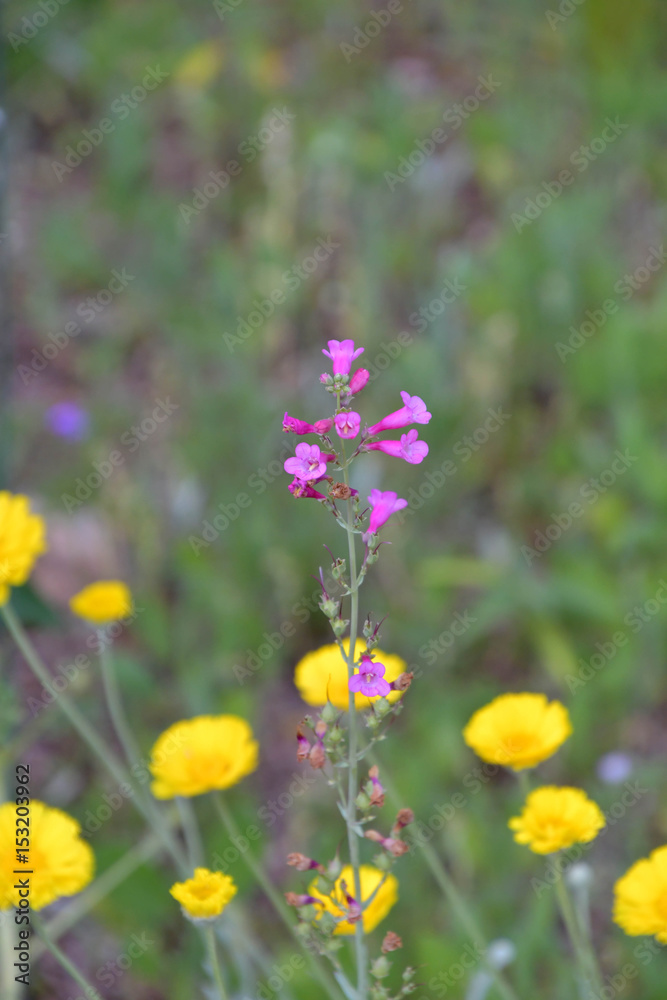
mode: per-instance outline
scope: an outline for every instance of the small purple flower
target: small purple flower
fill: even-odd
[[[364,348],[359,348],[355,350],[354,341],[350,339],[341,341],[335,340],[329,340],[328,343],[329,350],[322,349],[322,353],[333,361],[333,375],[340,374],[348,375],[353,361],[364,352]]]
[[[394,457],[401,458],[412,464],[420,464],[428,454],[429,448],[427,443],[418,439],[418,432],[415,428],[402,435],[400,440],[386,440],[364,445],[364,450],[377,450]]]
[[[340,413],[335,416],[335,424],[338,435],[342,438],[347,439],[351,439],[357,436],[360,430],[361,420],[360,414],[353,411]]]
[[[373,660],[366,654],[362,654],[359,671],[349,679],[349,690],[355,693],[361,693],[367,697],[386,696],[391,690],[389,683],[384,679],[385,667],[382,663]]]
[[[401,396],[404,404],[402,408],[389,414],[376,424],[368,428],[365,432],[366,436],[374,436],[385,430],[401,428],[414,423],[427,424],[431,418],[431,413],[427,411],[425,402],[419,396],[410,396],[408,392],[402,391]]]
[[[361,368],[355,371],[350,380],[348,387],[348,391],[350,395],[355,395],[362,391],[368,382],[370,377],[368,370]]]
[[[327,474],[326,459],[322,454],[318,445],[303,443],[296,445],[296,457],[287,459],[284,463],[284,470],[304,483],[320,479]]]
[[[306,434],[313,434],[323,435],[328,433],[331,429],[334,422],[330,419],[325,419],[318,421],[314,424],[310,424],[304,421],[290,417],[286,410],[283,421],[283,431],[294,433],[301,435]]]
[[[294,496],[298,498],[311,498],[319,500],[326,500],[325,496],[314,489],[307,483],[296,478],[289,484],[288,488],[289,492]]]
[[[393,491],[382,491],[375,489],[368,495],[368,501],[372,508],[370,517],[368,535],[376,534],[394,513],[408,506],[408,502],[406,499],[398,498],[397,493]]]
[[[70,401],[62,401],[51,406],[46,413],[46,423],[51,432],[61,437],[75,441],[83,440],[87,435],[89,428],[89,413],[77,403]]]
[[[602,756],[597,763],[597,773],[599,778],[607,784],[621,784],[632,776],[633,769],[633,762],[629,755],[620,751],[612,751]]]

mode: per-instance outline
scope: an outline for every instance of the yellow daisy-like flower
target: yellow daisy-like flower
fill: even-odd
[[[295,669],[295,683],[303,700],[313,706],[324,706],[328,699],[337,709],[344,710],[348,709],[348,670],[339,648],[336,644],[329,644],[307,654],[300,660]],[[390,682],[396,680],[407,668],[405,661],[398,656],[386,653],[376,648],[373,652],[373,658],[385,666],[384,679]],[[373,699],[360,694],[355,694],[355,706],[357,710],[370,708]],[[355,647],[355,659],[357,662],[366,650],[366,643],[358,638]],[[396,702],[403,693],[399,691],[391,691],[387,697],[388,702]],[[343,643],[346,653],[349,649],[349,639],[344,639]]]
[[[480,758],[490,763],[506,766],[516,771],[533,767],[553,755],[573,732],[567,709],[558,701],[549,702],[544,694],[520,693],[501,695],[474,713],[463,732],[464,740]]]
[[[10,587],[22,585],[27,581],[37,557],[46,550],[45,525],[41,517],[30,512],[29,499],[23,495],[15,495],[5,491],[0,491],[0,605],[4,605],[9,599]]]
[[[398,881],[394,875],[386,873],[370,865],[361,865],[359,870],[362,900],[367,901],[377,889],[375,896],[363,912],[362,922],[365,933],[370,933],[386,916],[398,899]],[[325,909],[338,919],[347,912],[348,908],[345,895],[341,887],[342,882],[346,882],[346,890],[349,895],[354,895],[354,876],[352,866],[346,865],[336,881],[331,897],[326,896],[316,888],[316,879],[309,887],[309,894],[322,902]],[[334,935],[354,935],[356,924],[343,919],[336,927]]]
[[[613,920],[630,936],[647,935],[655,936],[662,944],[667,944],[667,844],[653,851],[648,858],[637,861],[622,878],[617,881],[614,888],[615,898]]]
[[[170,889],[170,893],[181,905],[186,916],[196,920],[208,920],[217,918],[236,894],[237,888],[232,878],[220,872],[215,872],[203,867],[195,868],[193,877],[181,883],[174,884]]]
[[[70,608],[74,614],[96,625],[102,625],[128,617],[132,612],[133,607],[131,594],[129,589],[123,582],[115,580],[99,581],[84,588],[70,599]]]
[[[23,879],[29,880],[29,902],[32,909],[39,910],[60,898],[75,895],[91,882],[94,872],[94,857],[91,847],[81,836],[81,828],[78,822],[66,813],[34,799],[27,808],[29,816],[17,815],[17,806],[13,803],[0,804],[0,911],[18,907],[21,901],[17,884]],[[29,860],[25,865],[17,863],[17,831],[19,839],[29,836],[28,850],[23,849]],[[31,873],[24,876],[15,872],[23,868]],[[28,819],[27,830],[23,825],[22,819]]]
[[[543,786],[528,794],[521,816],[511,818],[507,826],[514,831],[515,842],[529,846],[535,854],[549,854],[571,846],[576,843],[587,843],[595,839],[599,832],[607,824],[604,815],[596,803],[589,799],[583,790],[570,787]]]
[[[177,796],[189,797],[232,786],[256,768],[258,760],[258,743],[254,740],[251,726],[243,719],[233,715],[205,715],[177,722],[162,733],[152,749],[149,767],[155,780],[150,788],[157,799],[168,799]]]

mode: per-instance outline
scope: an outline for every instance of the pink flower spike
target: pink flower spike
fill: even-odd
[[[325,496],[314,489],[307,483],[305,483],[296,478],[289,484],[288,489],[296,498],[311,498],[319,500],[326,500]]]
[[[328,343],[329,350],[322,349],[322,353],[333,361],[333,375],[340,374],[348,375],[353,361],[364,352],[364,348],[355,349],[354,341],[350,339],[341,341],[335,340],[329,340]]]
[[[419,396],[410,396],[408,392],[402,391],[401,395],[404,405],[401,409],[392,412],[376,424],[368,428],[365,433],[366,436],[374,436],[386,430],[402,428],[414,423],[427,424],[431,418],[431,413],[427,411],[425,402]]]
[[[386,440],[367,444],[363,446],[365,450],[377,450],[394,457],[401,458],[412,464],[420,464],[430,451],[427,443],[418,439],[418,432],[415,428],[406,434],[402,435],[400,441],[394,440]]]
[[[340,413],[335,416],[335,424],[338,435],[342,438],[347,439],[351,439],[357,436],[360,430],[361,420],[360,414],[353,411],[350,412]]]
[[[355,371],[350,380],[348,387],[348,391],[350,395],[355,395],[362,391],[368,382],[370,377],[368,370],[361,368]]]
[[[310,445],[304,442],[296,446],[296,457],[285,460],[284,467],[286,472],[293,475],[304,483],[322,478],[326,473],[326,459],[322,454],[318,445]]]
[[[349,690],[355,693],[361,693],[367,697],[386,696],[391,690],[389,683],[384,679],[385,667],[382,663],[374,661],[366,654],[362,654],[361,663],[358,673],[354,674],[349,680]]]
[[[326,434],[333,427],[333,420],[329,419],[320,420],[313,425],[301,420],[291,417],[285,412],[283,423],[283,431],[294,433],[301,435],[314,433],[320,435]]]
[[[376,534],[394,513],[403,509],[409,505],[406,499],[398,498],[397,493],[393,491],[382,491],[375,489],[368,495],[368,501],[372,508],[370,517],[368,534]]]

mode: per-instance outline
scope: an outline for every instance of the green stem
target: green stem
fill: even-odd
[[[135,794],[130,797],[135,805],[149,825],[154,828],[183,874],[187,871],[187,864],[182,851],[153,806],[152,802],[148,805],[117,757],[77,707],[64,692],[58,694],[57,703],[70,722],[119,785],[126,785],[134,789]],[[10,605],[6,603],[0,610],[8,629],[29,666],[45,688],[49,689],[51,685],[51,678]]]
[[[531,784],[528,771],[524,769],[519,771],[515,772],[517,777],[521,793],[525,801],[531,791]]]
[[[102,1000],[101,995],[87,980],[55,942],[51,940],[42,921],[33,911],[31,915],[31,920],[34,927],[46,948],[51,953],[66,972],[84,991],[84,996],[93,1000]]]
[[[102,680],[108,709],[112,724],[129,765],[132,766],[141,756],[130,727],[123,706],[112,656],[106,646],[102,645],[100,653],[100,661]]]
[[[228,1000],[227,993],[225,989],[217,951],[214,927],[210,925],[204,928],[204,935],[207,945],[210,963],[217,989],[221,1000]]]
[[[313,972],[331,1000],[341,1000],[330,980],[313,954],[304,947],[304,943],[298,936],[287,905],[281,895],[271,882],[261,866],[255,859],[248,849],[240,852],[246,865],[271,903],[274,909],[285,925],[290,934],[304,952]],[[214,806],[227,832],[232,840],[237,843],[241,839],[241,833],[231,813],[223,796],[218,792],[212,792]]]
[[[582,1000],[587,1000],[591,990],[595,996],[599,996],[603,988],[603,983],[596,957],[591,944],[580,925],[573,903],[563,877],[559,877],[556,883],[556,892],[561,912],[575,955],[581,976],[580,993]]]
[[[190,800],[179,796],[176,801],[188,853],[188,858],[192,869],[202,865],[203,861],[203,847],[196,815]]]
[[[422,843],[417,841],[426,862],[457,920],[483,956],[482,963],[485,969],[492,978],[499,995],[505,1000],[518,1000],[514,990],[507,982],[499,969],[490,963],[487,957],[488,945],[475,917],[445,867],[437,852],[430,843]],[[382,772],[382,781],[388,796],[392,801],[395,808],[400,808],[403,803],[389,778]],[[378,763],[375,754],[370,754],[373,762]]]

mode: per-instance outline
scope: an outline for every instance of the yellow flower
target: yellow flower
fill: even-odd
[[[233,715],[211,716],[207,715],[177,722],[162,733],[153,747],[149,767],[155,780],[151,786],[154,796],[159,799],[168,799],[178,795],[188,797],[231,786],[256,769],[258,757],[258,743],[254,740],[251,728],[245,720]]]
[[[186,916],[196,920],[206,920],[218,917],[237,892],[237,888],[232,878],[220,872],[213,872],[206,868],[200,867],[195,869],[193,877],[181,883],[174,884],[170,889],[170,893],[181,905]]]
[[[331,643],[305,655],[295,667],[295,683],[304,701],[313,706],[322,706],[329,700],[337,708],[345,711],[348,707],[348,673],[346,664],[337,645]],[[390,682],[394,680],[407,669],[407,664],[399,657],[374,648],[373,655],[375,660],[384,664],[385,668],[384,678]],[[355,694],[355,706],[357,710],[369,708],[374,699],[360,694]],[[362,653],[367,650],[364,640],[358,639],[355,646],[355,660],[359,660]],[[395,702],[400,698],[402,693],[398,691],[391,691],[387,698],[388,702]],[[344,639],[343,643],[346,653],[349,649],[349,639]]]
[[[370,933],[386,916],[398,899],[398,881],[394,875],[386,873],[370,865],[361,865],[359,869],[362,901],[368,900],[377,888],[375,896],[363,912],[363,927],[365,933]],[[309,887],[309,894],[322,902],[326,910],[338,919],[347,912],[348,906],[340,883],[345,882],[347,894],[354,897],[354,876],[352,867],[346,864],[335,883],[331,897],[325,895],[316,888],[316,879]],[[355,924],[343,919],[336,927],[334,935],[351,935],[355,933]]]
[[[667,844],[653,851],[649,858],[640,860],[633,865],[624,876],[617,881],[615,887],[614,921],[630,936],[653,935],[663,944],[667,944]]]
[[[94,624],[101,625],[128,617],[132,612],[133,607],[131,594],[128,588],[123,582],[115,580],[99,581],[86,587],[71,598],[69,604],[73,613],[82,618]]]
[[[0,605],[4,605],[9,599],[10,587],[21,585],[27,581],[37,557],[46,550],[45,525],[42,517],[30,513],[29,498],[23,495],[15,495],[5,491],[0,491]]]
[[[463,732],[464,741],[485,761],[518,770],[533,767],[553,755],[571,734],[572,729],[567,709],[558,701],[548,702],[544,694],[521,693],[501,695],[474,713]]]
[[[28,816],[24,817],[13,802],[0,805],[0,911],[20,906],[19,890],[15,887],[22,876],[14,870],[24,868],[32,873],[22,877],[29,880],[29,902],[32,909],[39,910],[60,898],[77,894],[92,880],[94,872],[94,855],[89,845],[80,835],[80,825],[75,819],[58,809],[52,808],[38,800],[33,800],[28,807],[18,806],[19,810],[28,808]],[[17,834],[20,840],[25,836],[29,837],[28,849],[22,848],[29,860],[25,865],[17,863]],[[29,825],[27,829],[21,824],[17,828],[17,821],[28,819]]]
[[[533,852],[539,854],[549,854],[568,847],[576,843],[587,843],[593,840],[606,824],[605,817],[596,803],[589,799],[580,788],[544,786],[529,793],[520,816],[510,819],[508,826],[515,832],[514,838],[517,843],[528,845]]]

